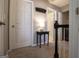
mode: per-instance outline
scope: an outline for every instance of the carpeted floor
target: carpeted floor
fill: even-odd
[[[15,50],[10,51],[8,54],[10,58],[53,58],[54,55],[54,47],[55,45],[54,44],[50,44],[50,46],[42,45],[42,48],[39,48],[39,47],[24,47],[24,48],[15,49]],[[60,56],[62,59],[63,57],[68,58],[68,52],[69,50],[68,50],[68,43],[63,43],[61,45],[59,45],[59,54],[60,54]],[[60,42],[61,43],[61,42]],[[65,44],[65,45],[64,45]]]

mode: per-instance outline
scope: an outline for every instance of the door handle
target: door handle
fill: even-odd
[[[4,22],[0,22],[0,25],[5,25],[5,23]]]
[[[76,14],[79,15],[79,7],[77,7],[76,10]]]
[[[12,25],[12,28],[16,27],[14,26],[16,25]]]

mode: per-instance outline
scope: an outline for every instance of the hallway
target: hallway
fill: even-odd
[[[8,57],[13,58],[50,58],[56,57],[61,58],[66,58],[73,57],[71,58],[77,57],[75,58],[79,57],[79,25],[78,27],[79,21],[79,0],[48,0],[0,0],[0,58],[8,56]],[[37,41],[37,36],[36,32],[39,31],[37,32],[42,32],[49,31],[50,33],[49,40],[50,44],[49,46],[45,45],[41,45],[43,46],[40,48],[37,46],[36,47]],[[63,29],[59,28],[64,26],[61,25],[68,25],[69,29]],[[42,36],[42,39],[41,39],[37,42],[43,44],[43,37],[45,36]],[[49,42],[48,41],[48,36],[46,36],[46,41],[45,43]],[[48,12],[53,13],[52,14],[48,16]],[[48,7],[51,10],[49,11],[48,11]],[[57,21],[59,23],[54,23]],[[55,30],[58,29],[57,31]],[[51,20],[50,18],[51,16]],[[55,26],[56,24],[56,28]],[[65,35],[65,39],[64,37]],[[59,53],[59,57],[58,55]],[[4,24],[6,25],[3,25]]]

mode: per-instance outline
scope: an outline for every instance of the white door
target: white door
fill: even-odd
[[[10,3],[11,4],[10,7],[10,28],[9,28],[10,30],[9,34],[10,32],[10,37],[9,35],[10,39],[10,49],[21,48],[21,47],[32,46],[33,40],[32,42],[33,36],[33,32],[32,28],[33,30],[32,25],[33,27],[32,19],[32,15],[33,17],[32,12],[33,10],[32,9],[33,3],[31,1],[23,0],[11,0]]]
[[[3,55],[4,53],[4,26],[0,25],[0,55]],[[3,15],[4,11],[4,6],[3,8],[4,4],[4,0],[0,0],[0,22],[3,22],[4,20],[4,13]]]
[[[0,23],[2,22],[6,24],[4,25],[2,25],[0,24],[0,55],[4,55],[8,49],[8,0],[0,0]]]

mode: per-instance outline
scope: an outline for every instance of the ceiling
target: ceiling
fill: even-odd
[[[68,5],[68,0],[49,0],[50,3],[55,5],[59,7],[62,7]]]
[[[55,5],[59,7],[64,10],[64,8],[66,9],[69,4],[69,0],[48,0],[49,1],[49,3],[53,4],[53,5]],[[65,7],[66,7],[66,8]]]

